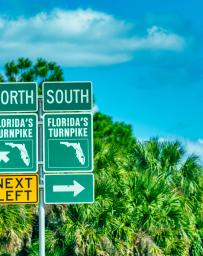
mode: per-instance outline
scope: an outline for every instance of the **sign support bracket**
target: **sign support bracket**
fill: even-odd
[[[45,213],[44,194],[44,179],[43,160],[43,121],[42,123],[43,117],[43,99],[42,97],[38,96],[38,122],[39,120],[38,129],[38,144],[39,148],[38,153],[39,151],[39,158],[38,156],[39,162],[38,166],[39,170],[40,189],[39,204],[39,256],[45,256]]]

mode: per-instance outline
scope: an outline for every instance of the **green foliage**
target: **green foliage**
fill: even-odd
[[[47,217],[48,221],[46,241],[46,250],[49,255],[117,255],[154,255],[188,255],[201,256],[203,252],[202,236],[203,218],[202,205],[203,201],[202,180],[202,168],[199,164],[197,157],[191,156],[185,159],[184,151],[179,142],[160,142],[156,139],[152,139],[146,142],[139,142],[133,139],[130,127],[120,123],[115,123],[109,118],[97,112],[94,119],[95,165],[96,189],[96,202],[91,205],[65,206],[54,206]]]
[[[35,210],[33,207],[21,205],[13,205],[5,206],[1,205],[0,208],[0,251],[1,255],[5,255],[5,253],[9,254],[10,255],[9,253],[15,253],[19,251],[22,247],[22,246],[26,246],[29,245],[30,241],[30,236],[32,232],[32,227],[35,214],[34,210]]]
[[[62,205],[46,206],[46,254],[50,256],[106,256],[110,255],[115,256],[203,256],[203,170],[197,157],[193,155],[186,158],[182,145],[178,142],[162,142],[155,138],[145,142],[139,142],[134,138],[131,127],[123,123],[113,122],[111,118],[100,113],[94,113],[94,167],[96,191],[96,200],[94,204],[84,205]],[[35,207],[15,206],[0,206],[0,255],[38,256],[38,221]],[[32,81],[36,79],[41,82],[45,80],[61,80],[63,76],[61,69],[54,63],[49,63],[40,58],[34,65],[27,59],[20,58],[17,62],[6,63],[6,73],[8,81]]]
[[[132,129],[130,125],[127,125],[123,123],[113,122],[111,118],[98,112],[94,114],[94,136],[95,140],[101,140],[103,143],[108,144],[112,143],[111,144],[119,146],[122,150],[123,147],[126,150],[131,149],[135,141],[132,134]]]

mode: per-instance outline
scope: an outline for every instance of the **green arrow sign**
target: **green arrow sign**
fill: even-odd
[[[37,172],[37,155],[38,157],[37,148],[37,114],[14,114],[16,115],[8,114],[1,114],[0,117],[0,173],[8,173],[12,172],[16,173],[21,172]]]
[[[10,83],[0,83],[0,112],[36,112],[37,110],[37,84],[33,82],[26,82],[14,83],[8,82]]]
[[[92,97],[92,86],[91,82],[44,82],[43,85],[44,107],[44,111],[51,111],[49,112],[58,111],[65,111],[63,110],[70,111],[91,110],[93,102]]]
[[[93,127],[92,114],[88,113],[76,113],[72,114],[44,114],[44,133],[45,171],[48,172],[61,171],[65,172],[84,171],[92,171],[93,167]]]
[[[48,204],[72,204],[89,203],[93,203],[94,201],[94,178],[93,174],[85,173],[87,174],[52,174],[54,175],[50,174],[45,175],[45,203]]]

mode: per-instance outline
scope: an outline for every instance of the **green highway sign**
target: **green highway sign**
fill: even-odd
[[[37,106],[37,84],[34,82],[8,82],[4,83],[0,83],[0,112],[36,112],[38,107]]]
[[[93,171],[93,118],[91,113],[82,112],[83,113],[45,114],[44,117],[44,150],[45,172],[52,172],[61,171],[65,172],[84,171]]]
[[[93,99],[92,87],[92,83],[90,82],[44,82],[43,85],[44,108],[45,113],[46,112],[65,111],[87,111],[92,109]]]
[[[0,114],[0,173],[23,173],[37,172],[38,152],[37,137],[38,126],[37,128],[37,114]]]
[[[94,175],[92,174],[86,173],[84,174],[45,174],[45,183],[44,187],[45,187],[44,199],[46,204],[72,204],[89,203],[93,203],[94,201]]]

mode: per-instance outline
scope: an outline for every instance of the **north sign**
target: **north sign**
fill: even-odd
[[[91,82],[44,82],[43,85],[44,108],[45,113],[46,112],[65,111],[90,111],[92,108],[93,101],[92,84]]]
[[[33,82],[21,82],[17,83],[13,82],[7,83],[0,83],[0,112],[36,112],[38,107],[37,106],[37,84]]]
[[[12,173],[10,172],[17,173],[28,172],[28,173],[37,171],[38,152],[37,137],[37,130],[38,132],[37,123],[37,114],[0,114],[0,173]]]
[[[94,175],[92,174],[87,173],[83,174],[45,174],[45,190],[44,199],[46,204],[72,204],[93,203],[94,201]]]
[[[0,175],[0,204],[36,204],[38,203],[39,191],[39,185],[38,187],[39,182],[38,175]]]
[[[92,171],[93,167],[93,118],[91,113],[84,113],[54,114],[44,114],[44,150],[45,172],[52,172],[61,171],[65,172],[86,171]]]

